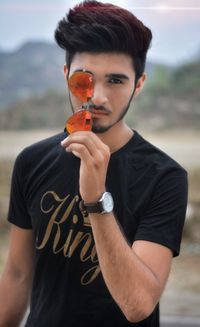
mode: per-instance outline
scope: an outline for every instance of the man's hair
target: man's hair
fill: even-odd
[[[69,69],[73,58],[76,53],[88,52],[91,53],[106,53],[110,52],[128,54],[132,59],[137,81],[144,71],[146,59],[146,55],[151,42],[152,36],[151,30],[148,28],[129,11],[109,3],[103,3],[92,0],[85,0],[71,9],[70,9],[68,14],[59,22],[55,32],[55,38],[59,46],[66,51],[66,63]]]

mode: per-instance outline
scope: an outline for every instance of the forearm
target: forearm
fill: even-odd
[[[160,281],[150,268],[153,265],[143,264],[149,260],[142,261],[140,258],[146,257],[138,254],[129,246],[120,229],[113,214],[106,214],[102,216],[99,214],[90,214],[89,216],[91,223],[98,257],[102,273],[106,284],[112,296],[126,316],[129,321],[138,321],[143,319],[150,314],[157,302],[159,297],[161,288],[159,284]],[[81,197],[85,203],[96,203],[104,191],[108,165],[110,158],[110,149],[98,136],[91,132],[77,132],[69,135],[66,139],[62,141],[62,146],[69,152],[71,152],[81,160],[79,179]],[[130,137],[130,133],[124,130],[124,135],[126,135],[126,142]]]
[[[6,271],[5,271],[0,281],[0,327],[18,327],[24,315],[27,308],[29,295],[30,279],[28,278],[23,278],[19,276],[13,276]]]
[[[90,218],[98,256],[101,269],[105,282],[112,296],[126,316],[128,320],[137,321],[144,319],[153,309],[158,299],[158,281],[150,269],[141,261],[128,244],[119,227],[113,214],[107,214],[103,216],[96,214],[91,214]]]

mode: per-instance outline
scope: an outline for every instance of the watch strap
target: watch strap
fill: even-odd
[[[113,210],[113,200],[112,196],[110,192],[105,191],[101,196],[97,202],[93,203],[86,203],[82,200],[80,201],[79,206],[79,207],[83,214],[96,213],[104,214],[109,213]]]
[[[81,200],[79,206],[81,211],[86,211],[88,213],[102,213],[103,209],[103,208],[100,202],[93,203],[89,203],[85,204],[83,200]]]

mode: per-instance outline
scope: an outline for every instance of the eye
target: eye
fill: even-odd
[[[109,83],[114,84],[123,84],[123,81],[121,79],[117,78],[110,78],[109,81]]]

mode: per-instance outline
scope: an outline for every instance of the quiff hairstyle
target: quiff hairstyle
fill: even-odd
[[[152,38],[151,30],[147,27],[134,15],[129,11],[109,3],[103,3],[92,0],[86,0],[77,5],[67,13],[65,17],[61,20],[59,22],[55,31],[55,40],[60,47],[66,51],[66,63],[69,68],[75,54],[84,52],[95,53],[106,53],[110,52],[127,54],[132,58],[133,66],[136,76],[136,82],[145,70],[146,55],[150,45]]]

